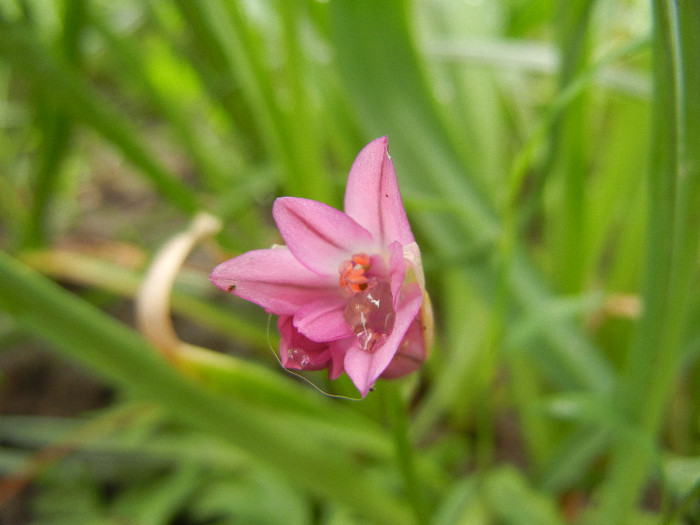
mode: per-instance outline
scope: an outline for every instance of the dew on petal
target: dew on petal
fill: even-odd
[[[306,351],[297,347],[287,349],[287,354],[290,362],[298,365],[302,368],[308,365],[310,361],[310,357]]]
[[[375,280],[369,282],[367,288],[353,295],[349,300],[345,310],[344,318],[358,338],[362,351],[373,352],[379,348],[392,332],[395,320],[395,312],[393,306],[393,298],[389,282]]]

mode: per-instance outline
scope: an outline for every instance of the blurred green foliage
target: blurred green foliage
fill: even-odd
[[[46,524],[409,523],[451,524],[692,523],[700,519],[700,287],[698,281],[700,206],[700,3],[672,1],[413,0],[210,0],[86,1],[0,0],[0,357],[3,397],[13,396],[13,360],[39,347],[69,358],[110,387],[113,400],[95,400],[92,411],[59,418],[50,410],[5,411],[0,420],[0,519]],[[269,215],[275,196],[298,195],[340,206],[346,173],[363,144],[387,134],[411,223],[420,244],[436,318],[436,348],[420,374],[393,384],[380,381],[367,399],[359,403],[327,398],[276,368],[264,313],[210,286],[207,273],[225,258],[281,241]],[[174,283],[172,305],[180,338],[201,347],[174,367],[139,333],[130,311],[150,260],[200,210],[221,218],[224,230],[194,253]],[[315,375],[312,380],[333,393],[352,396],[352,384]]]

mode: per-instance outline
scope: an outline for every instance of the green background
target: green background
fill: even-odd
[[[700,207],[700,3],[695,1],[395,0],[1,1],[0,6],[0,439],[0,517],[9,523],[260,524],[430,523],[435,524],[693,523],[700,518],[700,287],[698,282]],[[207,281],[212,267],[229,257],[281,241],[269,213],[275,196],[288,195],[316,199],[340,207],[348,169],[362,145],[387,134],[409,218],[421,249],[435,314],[436,342],[421,372],[396,382],[381,381],[362,403],[326,397],[280,370],[270,350],[277,338],[261,309],[220,292]],[[222,219],[222,231],[199,245],[177,275],[171,299],[176,331],[194,346],[170,363],[138,332],[133,302],[153,256],[201,210]],[[332,383],[321,372],[308,377],[321,388],[339,395],[357,396],[347,377]],[[29,378],[23,390],[17,364],[29,360]],[[46,372],[46,363],[68,376],[62,383]]]

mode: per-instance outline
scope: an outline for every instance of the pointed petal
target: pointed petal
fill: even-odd
[[[346,214],[323,203],[306,199],[290,197],[283,197],[276,200],[273,207],[273,215],[281,234],[289,249],[302,264],[321,275],[332,275],[337,277],[340,264],[356,253],[370,250],[375,244],[370,233]]]
[[[388,137],[381,137],[370,143],[361,150],[351,167],[346,188],[344,207],[346,213],[364,227],[385,246],[396,239],[404,245],[414,241],[401,196],[393,163],[388,154]]]
[[[353,332],[344,317],[345,299],[340,293],[337,297],[332,297],[316,300],[302,307],[294,316],[294,324],[300,333],[312,340],[322,342],[332,341],[352,336]]]
[[[268,312],[280,315],[293,315],[304,305],[312,301],[337,294],[337,279],[319,276],[300,263],[286,247],[270,249],[250,251],[218,265],[212,272],[210,279],[216,286],[237,296],[260,305]]]
[[[404,252],[403,247],[400,243],[395,241],[390,244],[389,247],[390,261],[389,268],[391,284],[391,291],[394,298],[394,306],[396,309],[399,298],[399,292],[404,282],[406,275],[406,262],[404,258]]]
[[[410,326],[390,364],[381,375],[382,378],[389,379],[397,378],[413,372],[421,366],[427,357],[428,349],[426,345],[426,340],[424,336],[424,328],[420,311]]]
[[[359,344],[354,344],[347,352],[344,362],[345,371],[350,377],[355,385],[364,397],[378,378],[389,365],[396,353],[399,346],[420,308],[422,300],[422,293],[417,284],[411,284],[401,291],[403,295],[396,315],[396,319],[393,331],[384,344],[374,352],[368,352],[361,350]]]

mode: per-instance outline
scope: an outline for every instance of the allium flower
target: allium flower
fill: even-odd
[[[424,283],[420,254],[405,213],[393,164],[387,152],[387,137],[373,140],[360,152],[349,173],[344,202],[344,213],[323,203],[301,198],[283,197],[276,200],[273,207],[273,216],[286,245],[247,252],[216,267],[211,275],[212,282],[222,289],[261,306],[270,313],[278,315],[278,328],[281,336],[280,357],[285,368],[312,370],[328,369],[330,378],[335,379],[346,371],[364,398],[379,377],[396,378],[416,370],[426,358],[432,340],[432,314]]]

